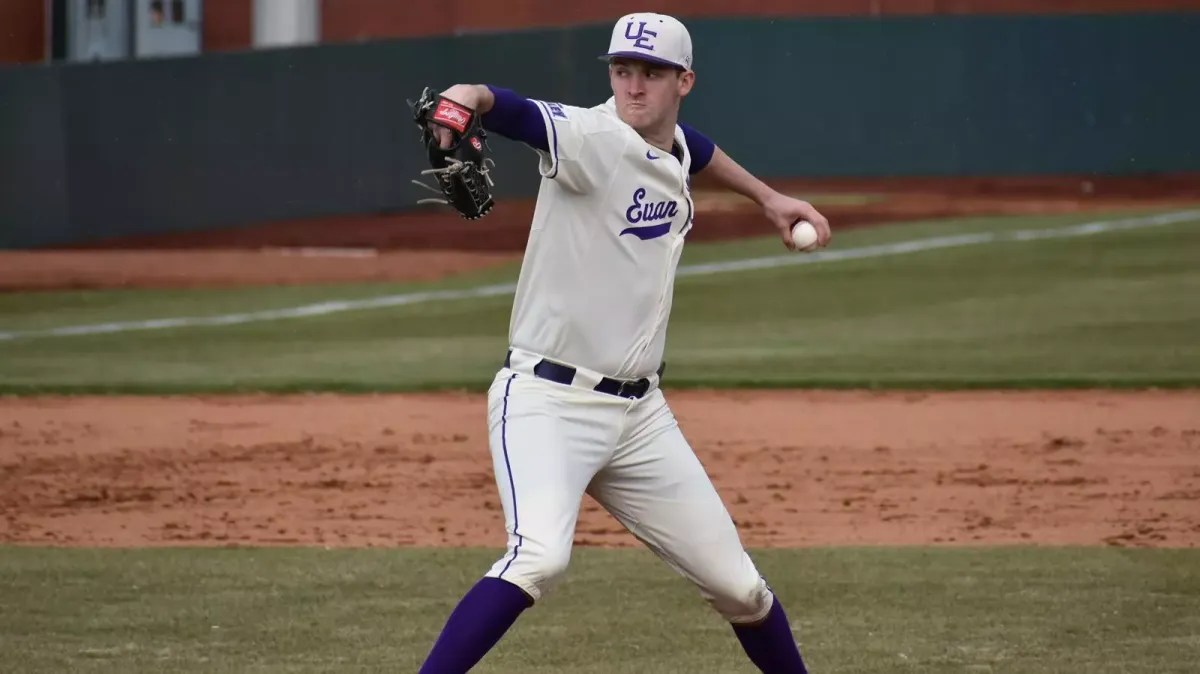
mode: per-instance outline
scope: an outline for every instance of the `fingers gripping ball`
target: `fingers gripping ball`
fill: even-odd
[[[489,172],[494,163],[487,155],[486,134],[482,127],[479,116],[474,110],[435,93],[427,86],[418,101],[411,103],[415,122],[422,132],[421,141],[426,150],[431,169],[422,170],[422,175],[431,174],[436,178],[436,188],[414,179],[415,184],[440,194],[440,198],[421,199],[417,203],[439,203],[447,205],[459,212],[462,217],[473,220],[485,216],[493,208],[492,182]],[[449,142],[443,142],[448,136]]]
[[[809,252],[816,249],[819,238],[819,235],[814,225],[805,220],[800,220],[792,226],[792,238],[796,249],[802,252]]]

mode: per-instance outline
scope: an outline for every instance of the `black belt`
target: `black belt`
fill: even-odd
[[[604,376],[598,385],[594,387],[595,391],[630,399],[638,399],[644,396],[650,390],[651,382],[647,377],[636,380],[620,380]],[[577,371],[575,367],[561,364],[542,358],[533,368],[533,376],[566,385],[572,385]],[[504,363],[505,368],[511,367],[511,359],[512,351],[509,350]],[[660,365],[656,374],[661,378],[665,370],[665,362]]]

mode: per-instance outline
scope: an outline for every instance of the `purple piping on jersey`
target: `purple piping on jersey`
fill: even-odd
[[[619,235],[632,234],[636,237],[644,241],[656,238],[663,236],[669,232],[672,223],[669,221],[658,225],[637,227],[630,227],[621,231]]]
[[[518,555],[520,546],[523,542],[523,537],[518,532],[519,524],[515,486],[508,454],[506,435],[506,431],[508,400],[512,382],[516,376],[515,372],[507,381],[503,401],[501,430],[502,446],[506,470],[510,484],[510,491],[512,500],[514,525],[513,532],[518,537],[518,541],[514,547],[512,556],[505,565],[504,569],[497,575],[501,579]]]
[[[696,129],[680,122],[680,127],[683,132],[688,149],[691,155],[691,164],[689,168],[689,174],[695,174],[703,170],[710,162],[715,151],[715,144]]]
[[[480,118],[485,130],[494,132],[509,139],[524,143],[536,149],[549,151],[548,136],[541,110],[535,102],[508,89],[491,85],[485,85],[494,95],[494,106]]]
[[[553,173],[547,177],[551,179],[556,177],[558,170],[557,143],[557,131],[556,126],[553,120],[553,116],[545,102],[539,101],[537,102],[542,108],[545,115],[545,119],[549,121],[553,135],[553,143],[551,151],[552,161],[554,168]]]

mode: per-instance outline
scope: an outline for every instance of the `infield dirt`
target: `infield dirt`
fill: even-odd
[[[706,466],[750,547],[831,544],[907,544],[1057,543],[1192,547],[1200,544],[1200,392],[1011,392],[929,393],[668,391],[685,433]],[[274,544],[503,546],[505,540],[484,423],[485,400],[476,394],[431,395],[9,398],[0,401],[0,542],[70,545]],[[624,546],[638,543],[590,498],[585,498],[577,530],[579,545]]]

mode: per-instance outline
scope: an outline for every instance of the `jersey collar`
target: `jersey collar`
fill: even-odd
[[[675,142],[681,151],[678,155],[674,152],[670,153],[682,164],[683,163],[682,150],[686,145],[685,138],[681,127],[677,124],[675,128]],[[616,118],[620,119],[617,113],[615,103],[615,96],[611,96],[605,102],[597,107]]]

